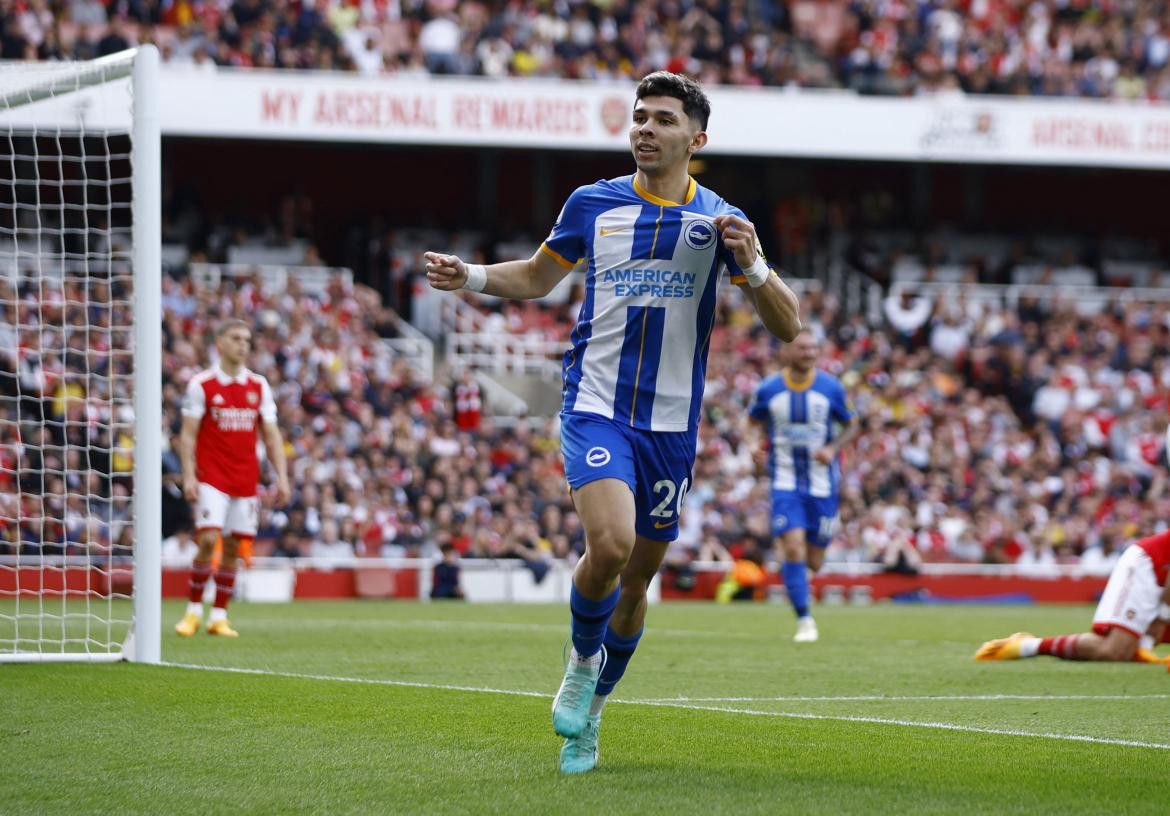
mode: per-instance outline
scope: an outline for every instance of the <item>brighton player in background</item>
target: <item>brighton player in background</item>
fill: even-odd
[[[753,422],[761,425],[766,433],[771,491],[773,536],[784,557],[781,576],[798,621],[795,642],[815,642],[818,638],[817,626],[810,612],[809,568],[814,572],[820,568],[837,519],[839,500],[839,452],[859,434],[859,422],[848,400],[844,386],[834,376],[816,368],[821,346],[810,330],[804,329],[787,349],[788,366],[760,383],[748,415]],[[837,426],[844,426],[844,431],[838,435]]]
[[[242,540],[254,538],[257,529],[259,466],[257,454],[257,426],[263,427],[265,447],[277,474],[276,504],[286,505],[290,495],[283,441],[276,424],[276,408],[268,380],[244,367],[251,348],[251,331],[245,322],[232,319],[221,324],[215,333],[219,362],[191,379],[185,394],[180,444],[184,492],[187,499],[196,503],[195,521],[198,549],[190,576],[188,609],[175,628],[179,636],[193,636],[202,623],[202,600],[216,544],[222,536],[222,559],[214,577],[216,593],[207,631],[215,636],[238,637],[227,618],[226,609],[234,589],[237,558]]]
[[[798,300],[763,259],[753,225],[744,214],[689,177],[688,162],[707,142],[708,99],[697,83],[681,75],[658,71],[645,77],[636,88],[629,138],[637,171],[631,175],[582,186],[571,194],[547,239],[530,259],[483,266],[432,251],[425,254],[428,282],[444,292],[464,288],[506,298],[536,298],[547,294],[578,262],[585,261],[586,294],[565,358],[561,437],[566,476],[586,533],[586,553],[576,566],[570,596],[572,650],[553,708],[554,730],[566,739],[559,757],[563,773],[587,772],[598,763],[598,732],[603,705],[625,670],[643,632],[648,584],[657,572],[669,543],[678,536],[678,513],[691,478],[710,333],[715,319],[716,288],[725,268],[757,310],[766,328],[779,339],[790,341],[799,331]]]
[[[1011,660],[1046,655],[1068,660],[1123,661],[1170,663],[1170,658],[1159,658],[1152,653],[1153,646],[1163,640],[1170,617],[1170,531],[1136,541],[1124,551],[1111,573],[1094,615],[1091,632],[1043,638],[1024,632],[986,642],[976,652],[975,659],[979,661]]]

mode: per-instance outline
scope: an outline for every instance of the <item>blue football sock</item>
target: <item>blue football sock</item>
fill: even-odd
[[[599,600],[590,600],[579,592],[574,583],[570,591],[571,633],[573,645],[578,655],[588,658],[600,652],[607,625],[620,595],[620,585],[609,595]]]
[[[642,635],[644,629],[638,631],[634,636],[626,637],[618,634],[607,628],[604,637],[604,644],[606,652],[606,658],[596,688],[595,693],[599,695],[609,695],[623,675]]]
[[[806,617],[809,613],[809,585],[806,562],[802,561],[797,562],[787,561],[782,564],[781,575],[790,601],[798,618]]]

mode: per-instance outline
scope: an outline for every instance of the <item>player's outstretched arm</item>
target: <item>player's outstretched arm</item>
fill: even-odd
[[[531,299],[546,296],[569,271],[547,253],[539,250],[530,259],[504,262],[490,265],[467,264],[457,256],[433,252],[425,252],[427,281],[433,288],[443,291],[452,291],[462,288],[508,299]]]
[[[758,241],[753,223],[736,215],[723,215],[714,219],[715,226],[721,231],[724,245],[734,255],[736,263],[748,276],[748,282],[741,285],[741,290],[747,294],[766,328],[776,337],[785,342],[792,342],[800,331],[799,300],[793,291],[775,274],[767,266],[758,249]]]

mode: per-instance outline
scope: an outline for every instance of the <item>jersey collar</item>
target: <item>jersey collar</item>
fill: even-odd
[[[215,367],[215,373],[217,381],[222,385],[239,384],[246,384],[249,372],[246,367],[241,367],[240,371],[236,377],[229,376],[222,368],[218,362]]]
[[[784,380],[789,390],[796,391],[804,391],[811,387],[816,377],[816,369],[810,371],[808,377],[802,381],[797,381],[793,376],[789,369],[785,368],[783,371]]]
[[[673,207],[688,204],[692,201],[696,193],[697,185],[693,177],[689,177],[689,183],[687,193],[683,202],[676,202],[661,198],[647,191],[638,183],[636,173],[632,178],[633,188],[638,195],[645,200],[653,204],[660,206],[668,206]]]

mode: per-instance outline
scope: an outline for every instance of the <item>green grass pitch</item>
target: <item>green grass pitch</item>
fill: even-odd
[[[301,602],[289,605],[233,605],[232,618],[241,639],[179,638],[169,631],[182,606],[167,604],[163,654],[169,665],[0,665],[0,814],[313,813],[500,814],[1061,813],[1166,813],[1163,785],[1170,762],[1170,676],[1160,666],[1069,663],[1048,658],[979,665],[971,657],[982,640],[1026,628],[1043,635],[1083,631],[1092,613],[1088,607],[828,607],[817,609],[821,643],[792,644],[792,612],[780,605],[663,604],[651,609],[646,637],[604,715],[599,769],[578,777],[560,777],[548,706],[560,678],[568,609],[558,606],[477,606],[394,602]]]

